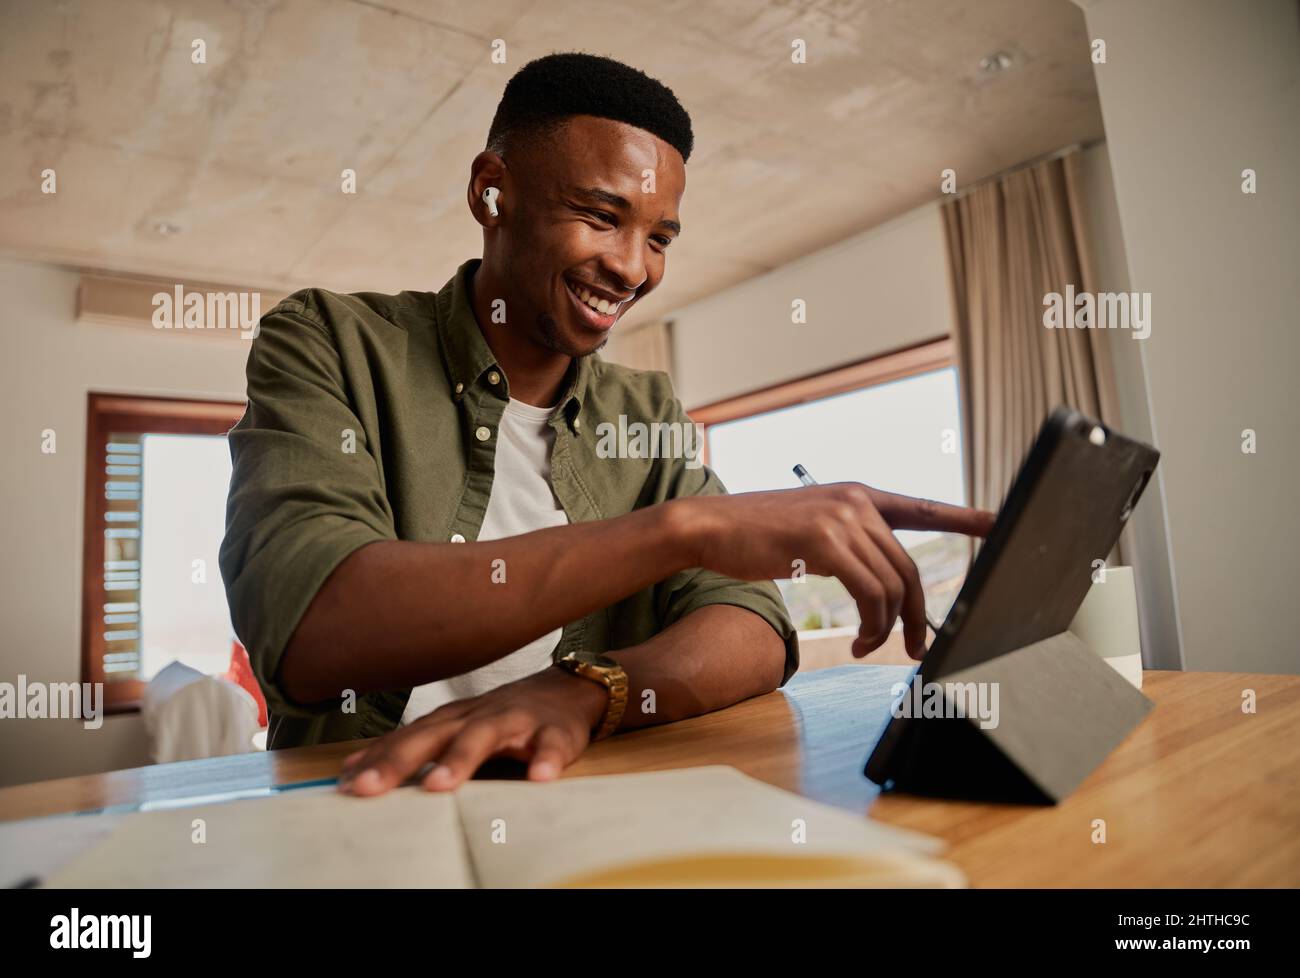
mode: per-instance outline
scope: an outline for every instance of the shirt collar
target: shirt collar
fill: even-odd
[[[459,401],[492,368],[500,369],[478,325],[472,306],[470,279],[481,263],[481,259],[475,258],[464,262],[453,276],[436,295],[436,321],[444,363],[452,396]],[[556,410],[562,413],[571,430],[579,431],[578,419],[592,372],[591,357],[576,358],[570,369],[568,384]]]

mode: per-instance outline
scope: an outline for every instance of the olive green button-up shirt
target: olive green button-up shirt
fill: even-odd
[[[294,293],[262,318],[246,367],[248,409],[229,435],[233,469],[220,562],[234,628],[250,655],[271,714],[268,744],[274,748],[376,736],[397,727],[411,690],[391,690],[315,704],[293,703],[278,685],[278,666],[285,646],[319,588],[342,560],[367,543],[385,540],[444,542],[477,539],[492,489],[496,434],[509,394],[509,379],[495,361],[473,314],[468,283],[480,261],[467,261],[438,293],[340,294],[314,289]],[[566,391],[549,422],[556,435],[551,457],[553,488],[571,523],[609,518],[676,497],[726,492],[716,475],[696,462],[641,448],[623,452],[657,457],[609,457],[611,424],[690,423],[665,374],[610,365],[595,355],[575,360]],[[565,627],[553,655],[602,653],[639,644],[701,606],[726,603],[751,610],[769,622],[787,644],[786,681],[798,667],[797,637],[775,584],[736,581],[704,569],[687,570]]]

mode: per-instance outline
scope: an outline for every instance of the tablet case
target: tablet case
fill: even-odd
[[[943,684],[997,683],[998,725],[984,728],[977,717],[892,717],[866,764],[866,776],[886,788],[943,797],[1053,804],[1071,793],[1149,712],[1153,704],[1067,629],[1092,583],[1096,561],[1105,561],[1160,458],[1157,450],[1111,431],[1073,409],[1061,407],[1046,420],[957,599],[912,683],[940,683],[937,702],[954,711],[956,699]]]

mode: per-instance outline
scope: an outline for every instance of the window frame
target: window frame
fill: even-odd
[[[939,370],[957,367],[956,350],[952,336],[942,336],[851,363],[703,405],[687,412],[693,421],[703,427],[703,462],[709,464],[708,433],[713,425],[751,418],[759,415],[834,396],[858,391]],[[874,652],[871,661],[911,662],[902,649],[900,633],[897,629],[886,644],[892,646],[893,658],[881,658]],[[832,627],[800,632],[801,641],[820,641],[837,637],[842,630]],[[959,409],[962,409],[959,377]]]
[[[106,644],[102,632],[104,565],[104,536],[107,507],[104,488],[107,447],[106,438],[111,432],[165,434],[226,435],[245,412],[247,402],[92,392],[88,392],[83,507],[83,525],[81,617],[81,682],[103,683],[105,714],[138,712],[146,682],[138,679],[106,681],[103,667]]]
[[[861,390],[956,365],[955,348],[951,337],[944,336],[837,367],[703,405],[688,412],[693,422],[704,426],[706,435],[712,425],[749,418],[757,415],[840,394]]]

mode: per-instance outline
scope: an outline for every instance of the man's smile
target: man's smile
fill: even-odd
[[[566,291],[576,309],[578,320],[589,328],[602,332],[608,331],[635,298],[635,293],[622,297],[565,276]]]

